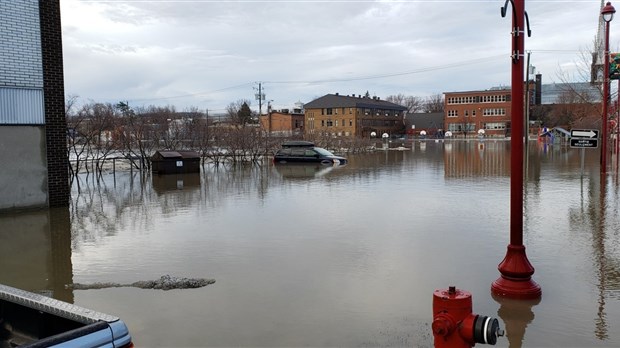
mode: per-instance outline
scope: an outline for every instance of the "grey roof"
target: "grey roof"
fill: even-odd
[[[156,151],[155,155],[158,154],[163,158],[182,158],[186,159],[195,158],[200,158],[200,154],[199,153],[195,151],[181,150],[176,151],[170,150],[159,150],[161,151]]]
[[[407,109],[406,107],[374,97],[352,96],[333,94],[328,94],[303,105],[304,109],[321,108],[347,107],[364,108],[369,108],[374,109],[378,108],[383,109],[398,110],[403,111]]]
[[[405,124],[407,129],[411,129],[411,126],[414,124],[416,129],[444,129],[444,112],[437,112],[435,113],[409,113],[405,115]]]

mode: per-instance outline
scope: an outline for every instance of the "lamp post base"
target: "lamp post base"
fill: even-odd
[[[540,286],[530,278],[534,274],[534,269],[527,258],[524,245],[511,245],[507,246],[507,253],[503,261],[499,264],[498,269],[502,276],[492,283],[491,290],[492,294],[496,296],[515,299],[537,299],[541,297],[542,293]]]

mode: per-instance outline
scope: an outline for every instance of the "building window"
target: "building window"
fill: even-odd
[[[482,101],[480,102],[487,103],[494,103],[505,102],[508,100],[507,99],[506,95],[485,95],[487,96],[482,96]]]
[[[475,117],[476,115],[476,110],[474,110],[476,109],[472,110],[472,117]]]
[[[463,125],[458,123],[452,123],[448,124],[448,131],[455,132],[461,132],[463,128]]]
[[[505,116],[506,114],[506,110],[503,108],[486,108],[488,109],[483,109],[483,116]]]
[[[492,123],[484,123],[484,126],[483,126],[485,130],[501,130],[506,129],[506,123],[504,122],[494,122]]]
[[[448,110],[447,113],[447,117],[458,117],[458,110]]]
[[[349,119],[349,126],[353,126],[353,120],[351,119]]]
[[[325,120],[321,120],[321,127],[325,127]]]
[[[332,115],[333,113],[333,109],[331,108],[327,108],[326,110],[326,114],[328,115]]]

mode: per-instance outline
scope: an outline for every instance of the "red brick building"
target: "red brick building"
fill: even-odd
[[[292,113],[287,109],[277,111],[271,111],[266,115],[260,115],[260,121],[261,129],[271,134],[287,136],[304,133],[304,114],[302,110],[294,109]]]
[[[463,137],[476,135],[480,129],[484,130],[486,136],[504,136],[510,128],[511,91],[509,87],[504,88],[496,88],[484,91],[450,92],[444,93],[445,97],[444,102],[444,123],[447,131],[452,132],[454,136],[458,136]]]

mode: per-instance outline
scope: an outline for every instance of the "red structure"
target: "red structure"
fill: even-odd
[[[432,327],[434,338],[434,348],[467,348],[472,347],[477,343],[495,345],[498,336],[503,336],[504,332],[499,327],[499,323],[497,319],[479,315],[472,313],[472,296],[468,291],[458,290],[453,286],[451,286],[447,289],[434,290],[433,299],[433,318]]]
[[[522,126],[524,118],[524,61],[525,21],[524,0],[507,0],[505,5],[502,9],[502,17],[506,14],[507,5],[509,1],[513,4],[512,55],[511,124],[513,124],[511,138],[511,168],[510,191],[510,243],[507,248],[507,252],[505,257],[498,267],[501,277],[494,282],[491,287],[492,294],[496,296],[518,299],[533,299],[540,298],[542,293],[540,286],[530,278],[535,270],[527,258],[523,241],[523,166],[524,131]]]
[[[609,26],[610,22],[613,18],[614,13],[616,12],[615,9],[610,2],[607,2],[605,7],[601,10],[601,14],[605,23],[605,48],[603,62],[604,71],[603,78],[603,88],[602,117],[602,133],[601,156],[601,173],[605,173],[606,169],[607,161],[606,162],[607,154],[608,130],[608,114],[609,92],[609,85],[610,81],[609,76],[609,67],[610,63],[609,56]]]

